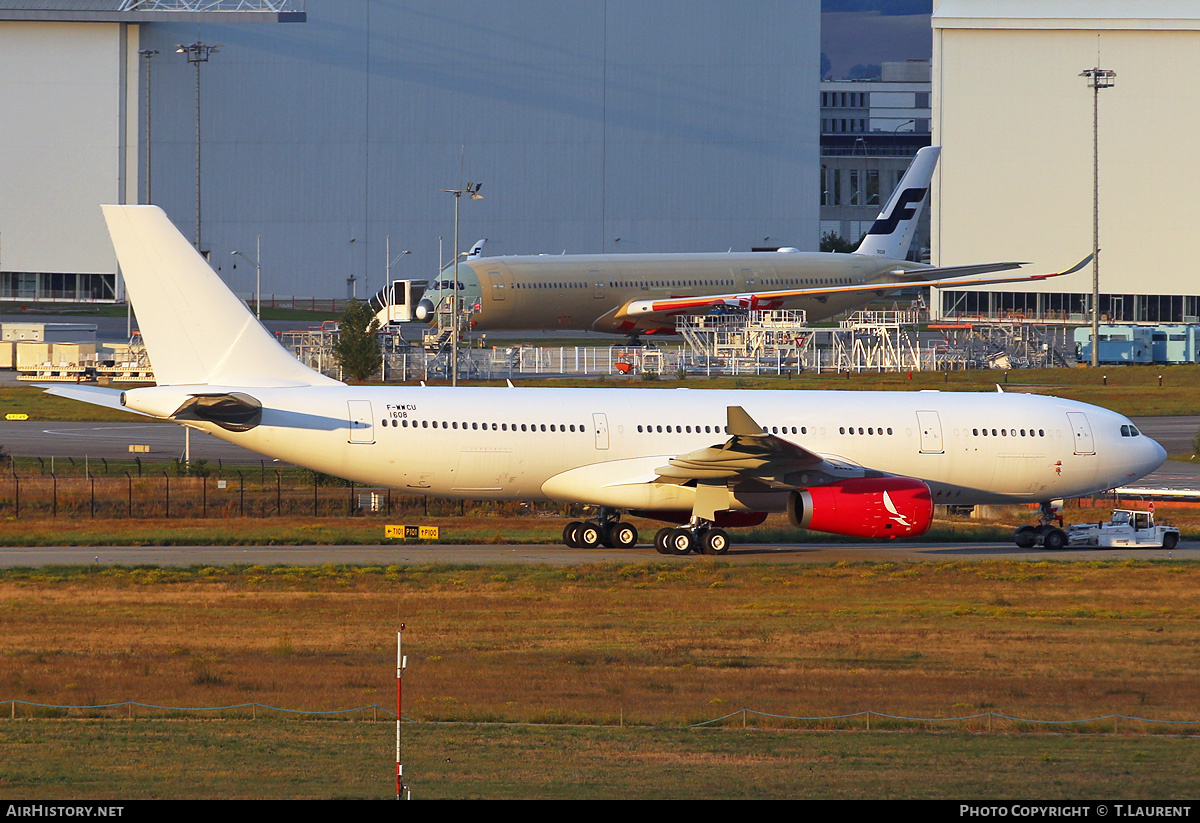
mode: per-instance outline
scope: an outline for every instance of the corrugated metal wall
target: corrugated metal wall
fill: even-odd
[[[461,157],[465,181],[483,181],[483,201],[461,201],[461,247],[487,236],[485,253],[703,251],[770,246],[817,247],[819,6],[816,0],[505,0],[308,0],[306,24],[152,25],[143,27],[143,46],[161,52],[153,61],[153,198],[191,238],[195,211],[195,70],[174,47],[200,39],[223,48],[201,67],[203,239],[226,281],[243,294],[253,290],[254,269],[229,255],[234,248],[253,253],[255,236],[261,234],[265,293],[345,297],[352,274],[360,297],[383,285],[385,235],[391,234],[392,254],[412,249],[393,269],[393,276],[430,277],[437,267],[439,235],[449,259],[453,232],[453,198],[440,190],[458,187]]]

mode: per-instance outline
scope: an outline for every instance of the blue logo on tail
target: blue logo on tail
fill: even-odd
[[[872,225],[868,235],[892,235],[902,221],[911,220],[915,215],[927,192],[927,188],[910,188],[904,190],[900,195],[892,212],[885,218],[877,219]]]

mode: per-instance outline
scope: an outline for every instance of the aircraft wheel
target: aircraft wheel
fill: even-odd
[[[565,526],[563,532],[563,541],[566,546],[570,548],[580,548],[579,537],[579,531],[582,527],[584,523],[577,521],[572,521]]]
[[[1163,536],[1163,548],[1169,550],[1173,550],[1178,544],[1179,535],[1175,533],[1169,533]]]
[[[729,548],[729,542],[728,535],[724,530],[717,528],[713,528],[706,531],[701,539],[701,552],[708,555],[722,555],[726,554]]]
[[[1014,541],[1017,547],[1025,549],[1032,548],[1036,545],[1036,537],[1037,531],[1034,526],[1026,525],[1019,528],[1014,535]]]
[[[696,541],[691,531],[685,528],[672,529],[667,539],[667,546],[670,554],[681,556],[692,552],[696,545]]]
[[[606,533],[607,538],[605,542],[609,546],[613,548],[630,548],[636,546],[639,537],[636,527],[630,524],[621,522],[610,525]]]
[[[667,544],[668,540],[673,529],[669,528],[661,528],[656,534],[654,544],[658,553],[663,554],[671,554]]]
[[[1066,548],[1068,541],[1066,533],[1059,529],[1055,528],[1046,531],[1043,542],[1045,549],[1052,551],[1058,551]]]
[[[586,548],[590,549],[599,547],[602,541],[602,534],[600,528],[591,523],[583,523],[578,532],[578,541],[581,548]]]

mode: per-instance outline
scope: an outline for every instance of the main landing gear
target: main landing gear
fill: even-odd
[[[660,554],[675,555],[685,555],[692,552],[711,555],[725,555],[730,546],[727,532],[702,519],[696,518],[688,526],[677,528],[666,528],[659,530],[655,538],[655,548]]]
[[[600,546],[611,548],[631,548],[637,545],[639,537],[636,527],[620,520],[620,512],[612,509],[602,508],[597,516],[584,521],[572,521],[565,526],[563,532],[563,543],[570,548],[596,548]],[[682,527],[664,528],[658,531],[655,538],[655,548],[660,554],[673,555],[684,555],[692,553],[711,555],[723,555],[728,552],[730,545],[728,533],[711,522],[700,518],[693,518],[692,524]]]
[[[1035,526],[1027,525],[1019,527],[1013,537],[1016,546],[1024,549],[1033,548],[1039,544],[1048,550],[1057,551],[1066,547],[1068,543],[1067,533],[1053,524],[1057,516],[1051,502],[1042,502],[1039,506],[1039,525]]]
[[[596,548],[602,545],[609,548],[631,548],[637,545],[639,535],[635,526],[620,520],[620,513],[610,509],[601,509],[599,515],[586,521],[573,521],[567,524],[563,532],[563,541],[569,548]]]

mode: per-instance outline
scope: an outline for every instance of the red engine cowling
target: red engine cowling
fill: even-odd
[[[899,477],[853,479],[791,492],[788,499],[788,516],[792,524],[803,528],[841,535],[869,538],[895,538],[921,535],[930,528],[933,512],[932,494],[926,483],[916,479]]]

